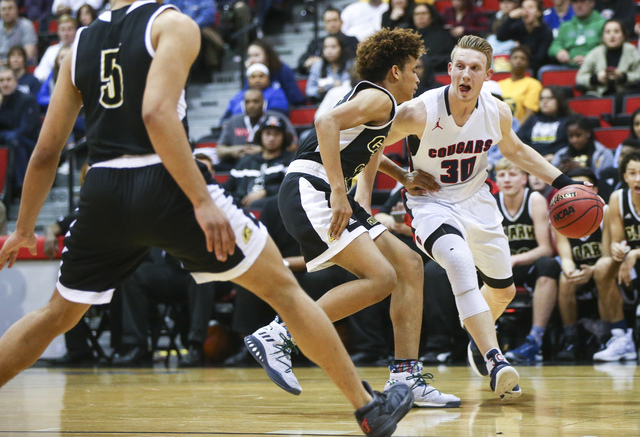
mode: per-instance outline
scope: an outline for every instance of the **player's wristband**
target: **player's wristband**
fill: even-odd
[[[562,174],[556,178],[552,183],[552,186],[557,189],[561,189],[569,185],[577,184],[582,185],[585,183],[581,182],[575,181],[566,175]]]

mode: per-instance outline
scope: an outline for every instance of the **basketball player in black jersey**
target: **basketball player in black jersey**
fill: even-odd
[[[640,254],[640,152],[636,151],[627,154],[621,159],[619,170],[628,187],[616,191],[610,196],[607,226],[604,232],[602,247],[603,255],[596,264],[594,275],[599,295],[599,309],[601,319],[610,324],[611,337],[605,349],[594,354],[593,359],[597,361],[609,361],[632,360],[637,358],[632,329],[627,327],[623,311],[623,300],[619,286],[640,286],[638,279]]]
[[[316,119],[315,128],[301,144],[280,188],[279,206],[287,231],[299,242],[309,271],[320,270],[336,263],[359,278],[336,287],[326,293],[318,302],[332,321],[337,321],[380,301],[391,293],[391,316],[394,332],[396,361],[390,368],[390,375],[385,390],[400,383],[412,386],[416,407],[459,407],[460,399],[455,396],[442,393],[426,382],[422,374],[422,363],[418,361],[422,304],[423,265],[421,257],[386,230],[384,226],[371,216],[370,207],[373,182],[382,154],[382,145],[388,133],[396,113],[397,104],[409,100],[414,94],[419,81],[415,72],[416,60],[424,51],[424,45],[417,33],[404,29],[383,29],[359,44],[357,58],[358,74],[362,79],[334,108]],[[260,345],[266,349],[281,342],[288,335],[277,320],[244,339],[251,353]],[[291,383],[280,387],[296,395],[302,389],[290,370],[290,358],[266,369],[277,384],[279,375],[288,376]],[[358,180],[356,196],[348,194],[357,175]],[[405,185],[416,185],[414,180],[401,180]]]
[[[412,406],[413,394],[403,385],[383,394],[374,393],[366,383],[361,383],[343,345],[325,313],[301,290],[263,226],[250,215],[245,214],[192,156],[183,122],[185,118],[184,88],[191,65],[198,55],[200,36],[197,24],[170,5],[162,6],[152,1],[114,0],[111,11],[103,13],[91,26],[78,31],[71,56],[65,57],[39,140],[27,171],[17,228],[0,251],[0,266],[13,265],[21,246],[35,253],[36,239],[34,232],[37,217],[55,177],[59,157],[82,105],[86,112],[90,168],[83,184],[77,219],[67,234],[58,283],[49,304],[17,321],[0,340],[0,386],[34,363],[53,339],[75,325],[92,303],[108,303],[116,286],[129,276],[152,246],[157,246],[177,257],[198,282],[228,279],[256,293],[282,315],[303,350],[326,371],[352,404],[365,434],[390,436],[397,423]]]
[[[609,209],[606,205],[603,220],[599,228],[589,236],[579,239],[570,239],[555,231],[557,251],[561,261],[562,274],[559,281],[558,305],[562,321],[565,338],[563,348],[556,354],[556,359],[563,361],[574,361],[581,356],[581,348],[578,342],[577,319],[578,308],[577,301],[577,294],[584,298],[589,298],[597,289],[593,278],[596,263],[602,255],[603,229],[607,226]],[[594,191],[598,193],[598,179],[590,168],[578,168],[567,173],[573,180],[590,182],[593,186]]]
[[[524,344],[504,354],[508,359],[521,363],[532,363],[541,358],[540,351],[543,335],[554,307],[557,295],[557,282],[560,271],[558,264],[551,256],[553,252],[546,200],[542,195],[527,188],[527,174],[504,157],[496,165],[496,182],[501,191],[495,195],[498,207],[503,216],[503,228],[509,241],[514,282],[517,287],[525,287],[533,292],[533,324]]]

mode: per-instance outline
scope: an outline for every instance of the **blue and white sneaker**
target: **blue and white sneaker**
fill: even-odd
[[[469,364],[472,370],[476,375],[481,377],[490,375],[488,371],[487,372],[486,362],[483,355],[479,350],[473,338],[469,335],[470,341],[467,348],[467,356]]]
[[[402,372],[398,372],[394,365],[389,366],[390,376],[384,388],[385,392],[395,385],[400,384],[404,384],[411,388],[414,396],[413,406],[423,408],[456,408],[460,406],[461,400],[456,396],[449,394],[444,394],[425,381],[425,377],[432,381],[434,376],[429,373],[422,374],[423,364],[419,361],[408,371]]]
[[[298,350],[287,331],[279,322],[278,317],[272,323],[259,329],[252,334],[244,338],[245,345],[251,354],[259,364],[263,366],[271,380],[277,385],[286,391],[295,395],[301,394],[301,387],[291,368],[291,352],[298,353]]]
[[[522,363],[533,364],[537,361],[542,361],[542,357],[540,347],[532,336],[528,335],[524,344],[515,349],[512,350],[505,353],[506,358],[513,361],[517,363]]]
[[[489,373],[491,379],[490,384],[491,389],[504,401],[514,399],[520,396],[522,392],[518,384],[519,380],[519,375],[517,371],[504,357],[498,350],[494,348],[487,353],[487,360],[486,367]]]

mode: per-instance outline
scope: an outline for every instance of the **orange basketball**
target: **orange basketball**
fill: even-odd
[[[549,214],[552,225],[557,231],[566,237],[576,239],[585,237],[591,234],[599,227],[604,215],[604,202],[591,188],[581,185],[575,185],[567,186],[558,191],[554,196],[549,209]]]

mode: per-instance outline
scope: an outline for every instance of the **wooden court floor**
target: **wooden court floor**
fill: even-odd
[[[300,396],[292,396],[273,385],[261,369],[168,369],[65,369],[35,368],[24,372],[0,390],[0,436],[96,436],[101,437],[166,436],[343,436],[361,435],[352,414],[351,407],[318,368],[300,368],[295,371],[304,390]],[[432,370],[437,388],[458,395],[463,401],[459,409],[413,409],[400,424],[395,436],[640,436],[640,373],[635,362],[625,365],[519,367],[523,394],[517,402],[503,403],[490,392],[487,380],[473,376],[467,367],[442,367]],[[359,373],[377,389],[381,389],[388,375],[385,368],[361,368]]]

